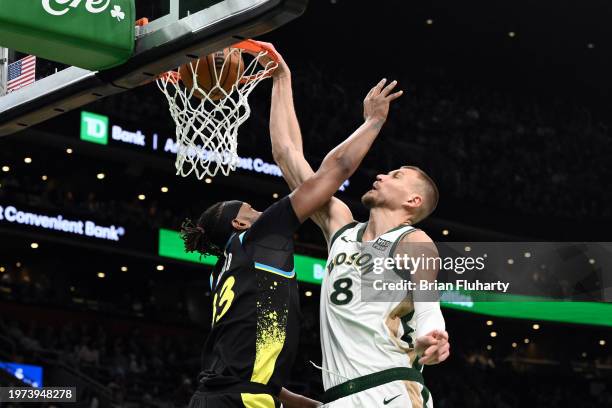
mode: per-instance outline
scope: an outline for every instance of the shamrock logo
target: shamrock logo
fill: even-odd
[[[117,5],[115,5],[113,9],[112,11],[111,9],[111,16],[119,21],[123,20],[125,17],[125,13],[122,11],[121,6]]]

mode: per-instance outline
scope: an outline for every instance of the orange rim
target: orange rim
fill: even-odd
[[[159,75],[159,79],[163,79],[174,84],[176,84],[180,81],[181,77],[179,72],[177,71],[168,71]]]
[[[269,57],[276,63],[278,64],[280,60],[278,55],[274,49],[258,41],[250,39],[247,39],[231,46],[230,48],[235,48],[253,52],[257,54],[264,51],[268,53]],[[178,83],[181,78],[179,71],[170,71],[160,74],[158,78],[166,80],[174,84]],[[240,80],[240,83],[246,83],[263,78],[270,77],[273,73],[269,72],[265,74],[260,73],[244,77]]]
[[[248,51],[255,53],[259,53],[263,51],[267,52],[270,58],[278,65],[280,60],[278,55],[274,49],[258,41],[250,39],[248,39],[240,42],[231,46],[231,48],[236,48]],[[240,81],[240,83],[246,83],[263,78],[271,77],[272,71],[264,74],[260,73],[244,77]]]

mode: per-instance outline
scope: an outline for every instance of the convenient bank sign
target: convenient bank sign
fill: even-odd
[[[32,212],[23,211],[12,205],[0,205],[0,223],[6,223],[24,225],[42,229],[56,231],[74,235],[86,236],[92,238],[103,240],[119,242],[121,238],[125,235],[125,230],[122,226],[117,227],[113,225],[109,226],[101,226],[92,221],[86,220],[75,220],[67,219],[62,215],[51,216]]]
[[[131,129],[129,130],[117,125],[110,125],[109,117],[91,112],[81,111],[81,118],[80,139],[84,141],[104,145],[108,145],[110,140],[114,143],[127,144],[139,148],[167,154],[176,155],[179,148],[178,144],[174,138],[170,137],[161,138],[156,132],[149,136],[140,129],[135,130]],[[282,174],[280,169],[275,163],[269,163],[258,157],[239,157],[238,168],[245,171],[282,178]],[[340,191],[344,191],[349,184],[348,180],[340,187]],[[212,152],[200,147],[202,154],[208,154]]]

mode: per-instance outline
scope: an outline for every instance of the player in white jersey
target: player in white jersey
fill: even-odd
[[[423,231],[412,226],[425,218],[435,209],[438,199],[438,191],[433,180],[417,167],[406,166],[388,173],[378,175],[372,187],[362,198],[362,202],[371,212],[367,223],[356,223],[349,208],[335,197],[312,218],[322,230],[328,243],[329,257],[321,292],[321,320],[322,368],[326,407],[334,408],[349,407],[433,407],[432,399],[423,381],[422,365],[436,364],[448,359],[450,347],[443,317],[437,300],[415,301],[407,291],[400,297],[384,302],[362,302],[362,260],[367,251],[379,250],[378,256],[408,255],[417,257],[422,254],[423,244],[427,245],[427,256],[438,256],[432,241]],[[293,105],[290,70],[282,60],[274,76],[270,126],[273,154],[290,188],[294,189],[314,173],[303,155],[300,129]],[[369,93],[364,102],[364,125],[382,127],[387,118],[390,101],[380,97],[381,93],[395,86],[395,81],[387,86],[384,79]],[[418,270],[413,277],[432,280],[438,271]]]

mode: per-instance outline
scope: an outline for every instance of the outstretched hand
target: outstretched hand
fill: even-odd
[[[448,341],[448,333],[445,331],[434,330],[426,335],[416,339],[415,349],[419,358],[419,363],[425,365],[434,365],[444,361],[450,356],[450,344]]]
[[[259,44],[264,47],[268,49],[276,55],[278,64],[278,67],[273,70],[271,74],[274,79],[278,79],[283,77],[290,76],[290,70],[287,64],[280,53],[276,49],[272,43],[260,41],[250,40]],[[270,63],[274,63],[274,60],[267,54],[260,58],[259,63],[263,68],[267,67]],[[260,53],[256,53],[249,50],[244,50],[255,57]]]
[[[379,83],[370,90],[364,100],[364,117],[365,121],[376,121],[385,122],[388,115],[390,103],[401,96],[404,93],[401,90],[393,93],[391,93],[397,84],[395,80],[385,86],[387,79],[382,79]]]

